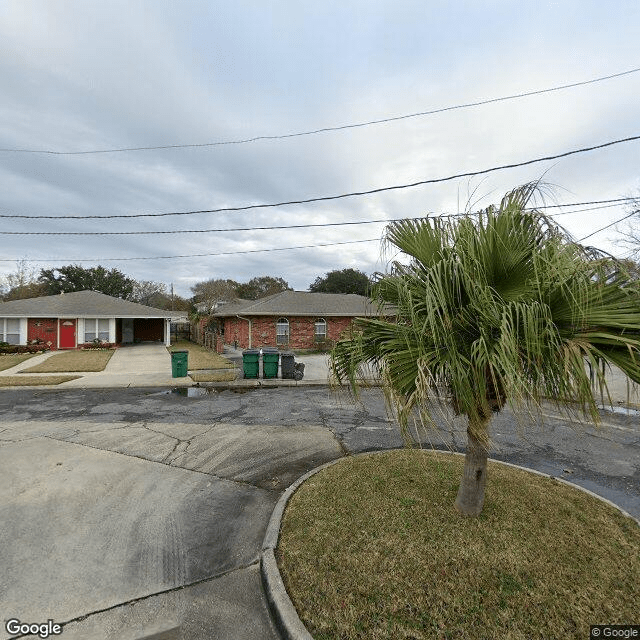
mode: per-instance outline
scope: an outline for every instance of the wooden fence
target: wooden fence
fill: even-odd
[[[223,353],[224,347],[222,336],[216,332],[208,329],[204,321],[191,324],[190,336],[190,340],[207,348],[218,353]]]

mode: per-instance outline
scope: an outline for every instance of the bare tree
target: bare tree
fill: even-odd
[[[5,301],[29,298],[45,295],[44,288],[38,281],[39,271],[34,267],[30,267],[26,259],[22,259],[16,262],[16,271],[8,274],[0,278],[0,293]]]
[[[163,283],[151,281],[134,281],[133,292],[130,298],[133,301],[145,305],[152,306],[156,306],[166,297],[167,291],[167,286]]]
[[[202,312],[207,313],[217,306],[221,302],[226,302],[237,297],[237,290],[239,283],[229,279],[212,279],[196,283],[191,289],[194,295],[194,302],[203,306]]]
[[[640,196],[631,203],[628,210],[632,217],[623,225],[617,227],[617,231],[623,236],[615,243],[629,251],[628,257],[636,262],[640,261]]]

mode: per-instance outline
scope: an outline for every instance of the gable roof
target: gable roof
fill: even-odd
[[[4,302],[0,302],[0,317],[31,317],[54,318],[68,317],[72,318],[89,317],[103,317],[166,318],[171,316],[171,312],[124,300],[89,290]]]
[[[367,297],[355,294],[337,294],[304,292],[287,290],[258,300],[237,300],[224,305],[211,315],[218,317],[226,317],[239,315],[254,316],[313,316],[317,317],[332,316],[344,316],[349,317],[381,315],[376,305]]]

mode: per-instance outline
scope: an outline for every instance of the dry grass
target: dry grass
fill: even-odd
[[[591,623],[636,623],[640,597],[640,526],[601,501],[555,481],[497,464],[490,464],[487,497],[483,514],[474,520],[460,517],[453,508],[463,460],[442,454],[403,450],[345,460],[313,476],[295,493],[286,510],[277,557],[285,583],[299,614],[316,640],[343,639],[463,639],[588,638]]]
[[[67,375],[33,376],[26,376],[20,375],[18,376],[0,376],[0,387],[28,386],[51,385],[55,385],[82,377],[83,376]]]
[[[36,354],[8,354],[0,356],[0,371],[8,369],[21,363],[33,357]]]
[[[231,370],[222,371],[218,371],[206,373],[193,373],[189,375],[194,382],[213,382],[234,381],[236,376],[235,371]]]
[[[189,351],[188,358],[188,368],[190,371],[206,369],[223,369],[234,368],[235,365],[230,361],[222,356],[199,345],[188,341],[179,341],[169,347],[169,351],[184,350]]]
[[[53,355],[40,364],[23,370],[21,373],[81,372],[90,372],[103,371],[115,351],[113,350],[94,350],[78,351],[75,350],[58,353]]]

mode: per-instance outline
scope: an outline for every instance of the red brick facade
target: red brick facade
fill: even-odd
[[[265,346],[294,349],[311,349],[319,346],[315,334],[315,323],[318,318],[301,316],[285,316],[289,323],[289,341],[287,345],[277,344],[276,336],[276,325],[279,318],[266,316],[248,316],[251,321],[251,348],[259,348]],[[226,317],[224,321],[224,343],[232,345],[236,343],[238,347],[244,349],[249,348],[249,322],[235,317]],[[352,323],[353,317],[325,317],[326,325],[326,340],[330,342],[336,342]]]
[[[27,324],[27,344],[31,344],[35,340],[39,340],[46,344],[50,345],[51,350],[56,350],[58,345],[57,328],[58,330],[58,320],[55,318],[29,318]]]

